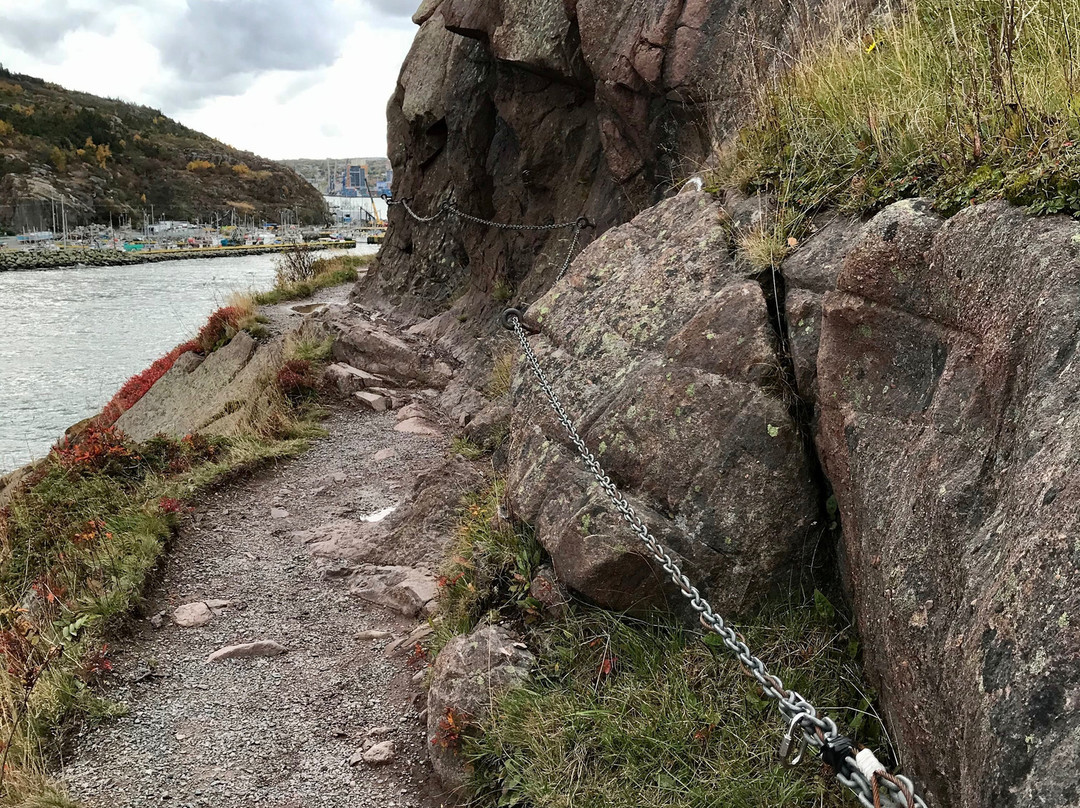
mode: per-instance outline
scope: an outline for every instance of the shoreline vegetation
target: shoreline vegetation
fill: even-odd
[[[308,298],[318,290],[358,281],[360,268],[366,269],[375,260],[375,255],[343,255],[315,258],[308,252],[299,251],[285,254],[279,262],[274,288],[266,292],[256,293],[252,299],[256,305],[269,305]]]
[[[350,240],[336,242],[312,242],[301,244],[245,245],[167,250],[123,252],[116,250],[84,248],[64,248],[48,251],[0,250],[0,272],[70,268],[78,266],[123,266],[164,261],[278,253],[287,254],[294,251],[309,252],[327,249],[354,249],[357,243]]]
[[[79,724],[123,714],[123,706],[104,699],[95,688],[110,671],[109,644],[136,612],[157,566],[197,496],[227,479],[252,471],[269,461],[297,455],[323,432],[315,392],[329,349],[287,337],[279,365],[262,382],[271,410],[233,436],[157,436],[138,444],[115,427],[115,421],[153,386],[185,351],[208,355],[226,345],[240,330],[265,339],[265,318],[258,314],[254,296],[237,296],[211,315],[199,333],[126,382],[100,414],[71,428],[45,458],[3,479],[7,486],[0,497],[0,806],[7,808],[78,808],[65,789],[50,776],[51,767]],[[294,250],[282,257],[277,287],[284,300],[311,295],[288,280],[284,270],[298,260],[314,270],[309,280],[317,289],[353,279],[369,256],[343,256],[315,259],[307,251]]]

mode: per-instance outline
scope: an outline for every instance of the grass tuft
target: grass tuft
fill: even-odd
[[[435,634],[430,650],[435,654],[454,636],[470,632],[484,617],[526,618],[534,614],[538,604],[529,597],[529,583],[543,559],[543,552],[531,528],[514,522],[505,516],[503,505],[505,484],[496,478],[488,487],[465,497],[459,515],[458,529],[438,577],[438,611],[434,620]]]
[[[495,355],[488,387],[486,391],[491,398],[499,398],[509,393],[512,384],[514,368],[517,356],[516,348],[508,348]]]
[[[721,151],[727,180],[749,190],[770,189],[781,195],[781,202],[799,211],[829,205],[853,212],[869,211],[903,198],[927,194],[947,214],[972,203],[1002,198],[1038,213],[1080,212],[1080,81],[1074,32],[1080,16],[1080,0],[913,0],[902,14],[860,36],[839,35],[810,52],[768,86],[760,97],[757,119]]]
[[[375,255],[340,255],[317,259],[311,262],[309,273],[301,277],[279,273],[274,289],[254,295],[254,301],[261,305],[269,305],[287,301],[308,298],[321,289],[357,281],[359,277],[358,268],[369,266],[375,259]]]
[[[848,800],[834,780],[813,766],[783,769],[772,759],[784,729],[772,702],[761,695],[714,636],[701,636],[670,616],[638,620],[579,606],[564,620],[534,628],[528,640],[538,653],[538,670],[529,683],[502,696],[477,732],[465,733],[463,753],[474,765],[472,785],[480,805],[633,808],[747,808],[847,806]],[[797,605],[774,604],[740,626],[748,642],[791,687],[814,696],[819,704],[860,703],[853,646],[834,624]]]
[[[286,354],[289,359],[313,362],[327,362],[331,357],[335,338],[331,335],[322,340],[297,337],[288,339],[286,346]]]

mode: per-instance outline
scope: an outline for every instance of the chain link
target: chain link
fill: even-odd
[[[556,279],[558,281],[562,280],[569,268],[572,261],[582,227],[580,219],[574,225],[571,234],[570,245],[566,254],[565,259]]]
[[[517,231],[549,231],[568,228],[574,228],[577,232],[588,223],[581,217],[574,220],[541,225],[518,224],[499,222],[482,218],[466,212],[458,208],[451,200],[444,200],[435,214],[425,217],[413,211],[406,200],[387,200],[387,206],[401,205],[415,221],[426,223],[433,221],[447,214],[453,215],[474,223],[499,229]]]
[[[665,547],[654,538],[642,520],[607,475],[574,426],[529,344],[519,311],[512,309],[503,314],[503,324],[516,335],[530,367],[553,410],[585,464],[616,509],[690,603],[704,627],[720,636],[725,646],[745,668],[747,673],[759,683],[765,694],[777,701],[779,711],[790,724],[799,727],[806,744],[820,750],[841,736],[832,718],[817,715],[816,708],[798,692],[786,689],[779,677],[768,672],[764,662],[754,655],[738,633],[717,614],[681,570]],[[894,775],[889,779],[874,777],[879,786],[880,798],[896,808],[928,808],[923,799],[914,793],[914,784],[902,775]],[[849,754],[836,772],[837,779],[853,792],[865,808],[874,808],[875,788],[857,767],[854,757]]]
[[[398,201],[391,200],[387,200],[387,206],[402,206],[412,218],[421,223],[427,223],[435,221],[447,214],[448,210],[447,204],[445,203],[439,207],[435,214],[425,217],[420,215],[411,209],[406,200],[403,199]]]
[[[556,280],[561,280],[569,269],[578,243],[581,231],[591,223],[583,216],[574,220],[543,225],[511,224],[484,219],[461,210],[449,200],[445,200],[434,214],[425,217],[417,213],[411,208],[406,200],[387,200],[387,205],[400,205],[416,222],[429,223],[449,215],[481,225],[507,231],[522,231],[545,232],[568,228],[571,228],[570,244]]]

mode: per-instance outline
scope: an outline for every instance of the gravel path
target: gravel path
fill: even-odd
[[[72,792],[90,808],[162,805],[297,808],[426,808],[442,802],[427,762],[417,661],[389,646],[424,625],[349,596],[341,561],[312,557],[292,534],[342,519],[359,519],[405,501],[417,476],[447,455],[446,439],[398,433],[392,414],[378,416],[344,408],[333,410],[325,425],[330,434],[302,457],[278,464],[208,495],[180,533],[160,579],[150,594],[147,615],[113,650],[115,669],[109,696],[129,707],[127,716],[82,730],[61,773]],[[225,645],[272,639],[289,650],[279,656],[206,662],[207,655]],[[170,619],[177,605],[208,599],[230,600],[203,627],[181,628]],[[348,763],[355,752],[392,739],[395,759],[386,764]],[[391,632],[383,639],[356,639],[365,629]],[[395,456],[376,460],[376,453],[389,448]]]

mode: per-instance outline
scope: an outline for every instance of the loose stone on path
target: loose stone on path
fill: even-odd
[[[187,628],[200,627],[209,623],[214,614],[211,608],[207,603],[201,601],[181,605],[173,612],[173,620],[178,626]]]
[[[244,659],[258,657],[265,657],[276,656],[285,653],[289,650],[275,641],[267,640],[260,641],[223,647],[209,655],[206,661],[210,663],[226,659]]]

